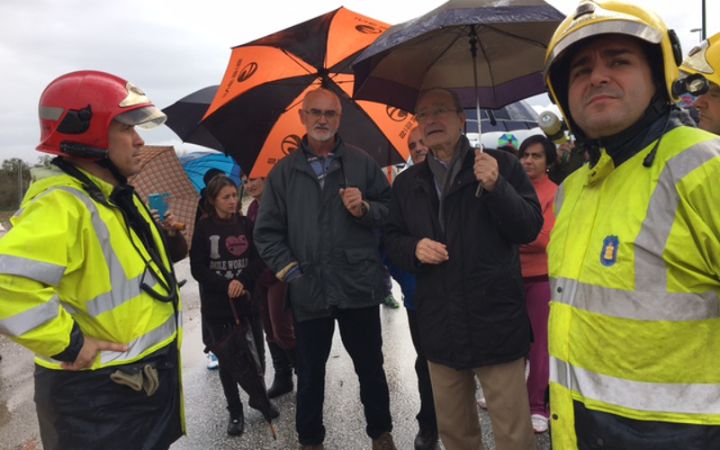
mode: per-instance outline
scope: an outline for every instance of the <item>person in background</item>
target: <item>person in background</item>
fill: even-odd
[[[503,133],[498,139],[497,150],[505,151],[512,154],[517,157],[519,144],[517,137],[512,133]]]
[[[392,279],[391,275],[386,266],[383,266],[383,279],[384,289],[383,306],[393,309],[398,309],[400,306],[398,302],[395,298],[392,292]],[[380,251],[382,252],[382,247]]]
[[[578,143],[588,149],[589,162],[566,178],[556,194],[556,221],[547,251],[551,293],[549,328],[551,430],[553,447],[565,450],[579,449],[692,450],[720,448],[720,370],[714,350],[720,342],[717,301],[720,286],[720,211],[717,206],[720,198],[720,138],[695,126],[687,115],[675,105],[682,52],[677,37],[656,14],[629,2],[583,1],[561,23],[547,46],[545,77],[550,96],[561,111]]]
[[[554,222],[553,206],[557,189],[557,185],[548,178],[549,169],[556,159],[555,144],[544,135],[534,135],[525,139],[519,149],[520,161],[534,187],[541,205],[544,221],[543,226],[536,240],[520,247],[520,257],[528,314],[530,318],[534,340],[530,347],[529,362],[529,375],[527,381],[528,394],[533,428],[536,433],[542,433],[548,430],[549,411],[546,398],[549,378],[549,359],[547,347],[547,326],[549,311],[550,290],[548,276],[546,249]]]
[[[417,378],[420,401],[420,409],[416,417],[419,427],[418,432],[414,440],[414,449],[419,450],[436,450],[439,442],[432,389],[427,361],[421,347],[418,332],[417,318],[415,302],[416,280],[415,274],[401,269],[392,263],[385,256],[384,260],[392,276],[399,284],[402,292],[407,315],[410,334],[416,356],[414,366]],[[408,139],[408,145],[412,166],[422,164],[426,158],[428,149],[424,144],[419,126],[411,130]]]
[[[190,253],[191,273],[199,283],[204,344],[209,347],[231,334],[235,326],[235,314],[252,314],[247,293],[251,292],[262,269],[262,264],[252,240],[252,221],[238,213],[238,190],[234,182],[226,175],[216,175],[210,181],[206,189],[206,210],[209,215],[199,220],[194,231]],[[227,429],[227,435],[235,436],[244,433],[244,413],[236,379],[228,368],[229,362],[219,358],[219,374],[230,417]],[[276,417],[280,415],[266,397],[267,393],[247,392],[250,396],[250,406],[260,410],[265,416]],[[263,343],[255,341],[250,345],[259,346]],[[253,322],[252,317],[244,317],[249,323]],[[234,309],[230,303],[235,302]]]
[[[687,74],[698,74],[704,76],[709,83],[709,88],[707,92],[697,97],[694,104],[699,114],[698,127],[704,130],[720,135],[720,32],[703,41],[701,45],[691,50],[688,56],[680,66],[680,70]]]
[[[408,148],[410,152],[410,157],[413,165],[419,164],[425,160],[429,149],[424,143],[421,130],[417,125],[410,132],[408,136]]]
[[[266,337],[275,372],[273,382],[268,391],[268,397],[273,398],[293,391],[292,371],[296,364],[295,348],[296,344],[293,325],[292,313],[287,304],[287,285],[276,278],[274,274],[269,268],[265,267],[259,278],[253,295],[256,303],[260,305],[261,314]],[[245,190],[253,199],[247,210],[247,216],[254,224],[256,220],[265,184],[265,177],[258,178],[247,178],[245,182]]]
[[[255,229],[255,239],[262,258],[280,280],[288,283],[289,298],[295,320],[295,327],[298,381],[296,427],[302,449],[322,449],[325,432],[323,417],[325,370],[336,322],[345,348],[351,356],[358,378],[367,426],[366,431],[372,442],[372,450],[394,450],[388,386],[383,366],[382,339],[379,306],[384,294],[378,232],[386,217],[390,198],[390,190],[387,180],[375,162],[364,151],[344,143],[337,133],[342,115],[341,102],[336,93],[320,87],[306,94],[299,112],[301,121],[307,132],[299,149],[280,161],[271,171],[266,183]]]
[[[209,183],[215,176],[220,175],[226,175],[222,170],[215,168],[209,168],[205,173],[203,177],[204,186],[201,190],[197,208],[196,213],[196,217],[195,222],[197,222],[200,218],[207,217],[210,212],[206,210],[207,206],[206,194],[206,190]]]
[[[202,218],[208,217],[210,211],[207,210],[207,206],[206,193],[209,182],[216,176],[225,174],[222,170],[215,168],[210,168],[205,173],[203,177],[204,186],[201,190],[196,211],[195,224]],[[207,351],[207,364],[206,366],[208,370],[217,370],[219,366],[217,356],[211,351]]]
[[[535,446],[524,376],[524,366],[530,343],[530,324],[525,305],[518,251],[518,245],[534,241],[542,226],[542,215],[535,191],[516,157],[497,150],[475,151],[462,133],[466,118],[457,95],[452,91],[436,88],[420,92],[415,115],[423,134],[424,142],[430,149],[425,162],[405,170],[395,180],[389,217],[385,229],[385,245],[391,261],[402,269],[416,274],[417,286],[415,300],[420,348],[427,358],[440,437],[446,450],[482,449],[482,435],[475,398],[475,377],[480,380],[486,398],[497,447],[503,449],[531,449]]]
[[[557,185],[561,184],[566,177],[586,163],[588,159],[587,153],[583,147],[579,146],[572,140],[568,141],[556,146],[556,159],[554,163],[549,166],[548,178]]]
[[[77,71],[60,76],[48,85],[39,99],[40,141],[37,150],[55,155],[53,174],[31,184],[16,215],[11,219],[13,226],[0,241],[0,332],[35,353],[34,394],[42,444],[45,449],[166,449],[185,432],[180,375],[181,308],[178,285],[168,247],[149,211],[126,179],[140,171],[139,153],[144,143],[134,127],[160,126],[167,118],[135,85],[115,75],[97,71]],[[184,240],[179,232],[171,240]]]

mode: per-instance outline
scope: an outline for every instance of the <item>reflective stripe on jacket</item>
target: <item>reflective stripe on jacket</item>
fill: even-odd
[[[69,343],[73,322],[77,323],[83,334],[102,340],[128,344],[128,352],[101,352],[92,369],[128,363],[138,360],[171,343],[178,333],[173,303],[155,300],[140,288],[143,282],[161,295],[169,294],[154,278],[148,266],[159,272],[137,235],[126,224],[119,209],[106,206],[90,197],[77,180],[63,173],[34,183],[30,188],[18,212],[12,219],[13,227],[0,241],[0,332],[36,353],[36,363],[49,369],[60,369],[59,362],[50,358],[64,351]],[[136,194],[135,203],[151,229],[162,255],[162,261],[167,271],[172,271],[162,240],[147,211]],[[99,179],[88,175],[108,199],[113,187]]]
[[[717,360],[720,343],[720,320],[718,294],[720,290],[720,141],[715,135],[681,126],[663,135],[654,163],[648,169],[642,164],[655,142],[616,168],[604,150],[595,167],[584,166],[566,180],[556,195],[556,222],[548,249],[552,294],[549,335],[553,445],[562,450],[578,448],[574,402],[582,403],[588,409],[637,420],[681,424],[720,425],[720,365]]]

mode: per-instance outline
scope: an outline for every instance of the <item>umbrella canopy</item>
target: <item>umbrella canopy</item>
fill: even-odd
[[[384,102],[412,112],[420,90],[435,87],[449,88],[458,93],[464,108],[474,108],[479,101],[479,107],[495,109],[524,98],[543,92],[545,88],[542,75],[546,47],[553,33],[565,16],[542,0],[451,0],[436,9],[420,17],[392,27],[361,54],[354,63],[356,77],[355,98]]]
[[[173,104],[163,109],[163,111],[167,116],[167,121],[164,123],[175,132],[184,142],[192,143],[224,152],[224,146],[200,123],[217,92],[218,86],[214,85],[199,90],[179,100]]]
[[[232,155],[244,169],[249,170],[251,177],[265,176],[277,161],[297,149],[305,131],[299,119],[299,110],[306,92],[322,86],[336,93],[341,98],[342,112],[339,134],[345,142],[362,148],[382,166],[404,161],[406,157],[405,139],[412,126],[412,116],[396,108],[373,102],[357,102],[351,99],[354,78],[351,72],[350,65],[361,51],[376,39],[389,26],[383,23],[340,7],[334,11],[252,42],[234,48],[225,76],[202,122],[202,126],[216,138],[226,153]]]
[[[233,158],[223,154],[212,152],[194,152],[180,156],[180,161],[184,170],[195,189],[198,193],[205,187],[204,176],[209,169],[217,169],[222,171],[229,177],[239,186],[241,185],[241,168]]]
[[[173,147],[157,146],[143,146],[140,152],[141,168],[139,173],[129,178],[128,183],[132,185],[147,205],[150,194],[169,194],[168,201],[170,209],[178,221],[186,225],[182,232],[188,243],[191,241],[199,196],[185,173]]]
[[[483,132],[508,132],[518,130],[528,130],[538,127],[538,115],[532,107],[526,101],[520,101],[510,104],[498,109],[481,111],[481,127]],[[475,111],[469,109],[465,111],[467,117],[466,128],[467,133],[479,133]]]

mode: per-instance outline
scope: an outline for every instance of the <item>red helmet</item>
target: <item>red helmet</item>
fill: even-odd
[[[128,125],[138,125],[148,129],[166,122],[166,116],[145,95],[142,91],[124,79],[107,73],[96,71],[79,71],[63,75],[50,83],[42,93],[39,104],[39,113],[41,132],[40,143],[36,150],[58,155],[67,155],[90,158],[102,158],[108,147],[108,130],[113,119]]]

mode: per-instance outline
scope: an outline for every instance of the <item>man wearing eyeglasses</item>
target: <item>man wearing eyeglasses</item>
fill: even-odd
[[[528,354],[531,334],[525,303],[517,246],[533,241],[542,227],[543,220],[539,203],[532,185],[517,159],[507,152],[474,150],[463,133],[466,118],[456,93],[443,89],[422,91],[416,105],[416,117],[425,143],[430,149],[425,163],[414,166],[400,174],[394,183],[390,214],[385,232],[385,244],[391,261],[406,270],[416,273],[415,304],[420,345],[428,362],[440,437],[446,450],[483,448],[475,394],[477,376],[484,391],[498,449],[535,449],[524,377],[525,358]]]
[[[383,275],[378,250],[379,244],[378,229],[386,218],[390,199],[390,188],[379,167],[365,152],[343,142],[337,133],[341,118],[341,102],[334,92],[322,88],[306,93],[299,115],[306,132],[299,149],[278,163],[268,176],[255,228],[255,242],[262,257],[280,280],[288,283],[288,295],[295,321],[298,382],[296,424],[299,441],[302,449],[322,449],[325,432],[323,413],[325,370],[336,321],[346,349],[352,358],[359,381],[362,401],[367,423],[366,431],[372,440],[372,449],[395,449],[390,432],[392,428],[387,381],[384,373],[379,308],[384,296]]]

